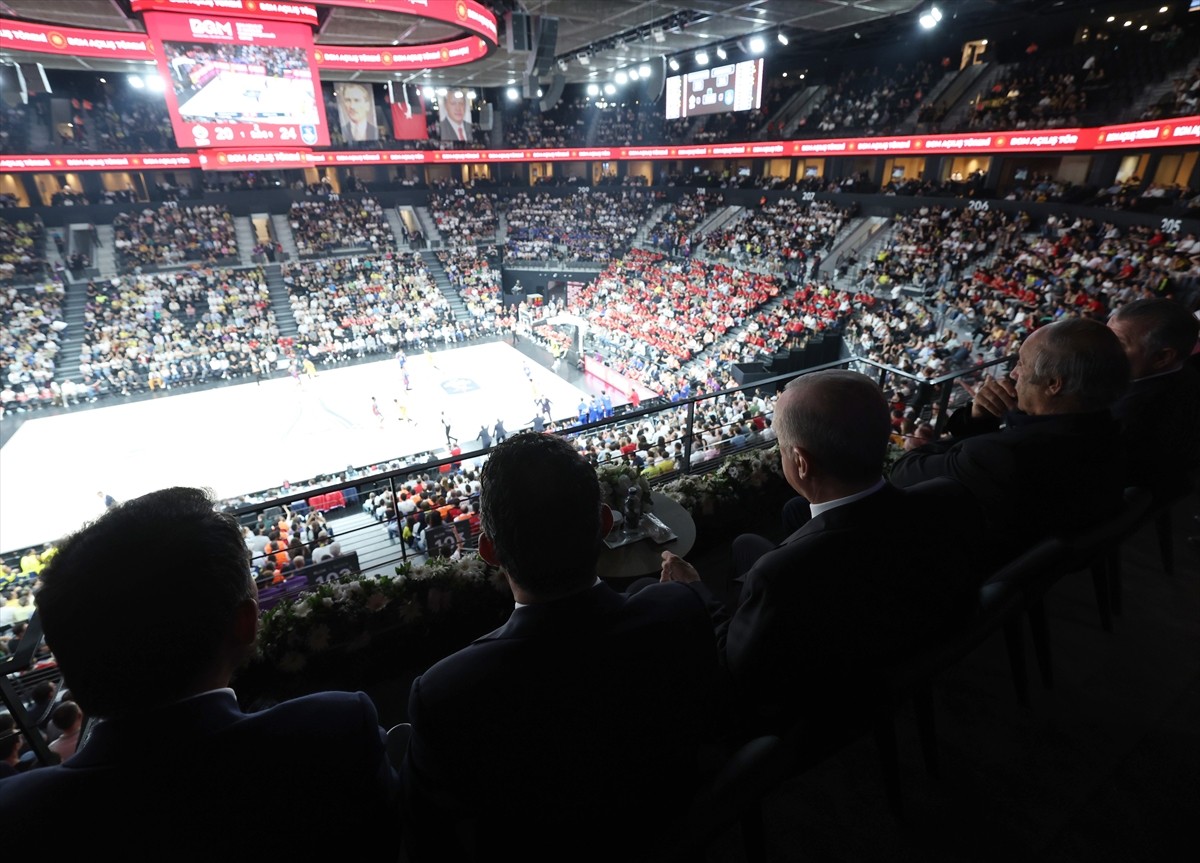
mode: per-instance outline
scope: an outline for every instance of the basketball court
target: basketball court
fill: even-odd
[[[316,378],[284,378],[179,394],[167,391],[157,398],[25,420],[0,451],[0,550],[10,550],[54,540],[102,512],[99,490],[122,501],[165,486],[190,485],[211,488],[219,498],[233,497],[346,469],[431,450],[447,455],[442,411],[466,451],[484,424],[490,431],[499,418],[510,433],[529,426],[535,414],[534,394],[550,398],[554,418],[574,417],[580,398],[588,394],[503,342],[491,342],[428,354],[412,354],[406,359],[411,391],[406,391],[397,359],[321,371]],[[376,399],[383,421],[372,412],[371,397]]]

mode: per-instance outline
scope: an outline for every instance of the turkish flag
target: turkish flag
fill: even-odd
[[[428,130],[423,101],[419,89],[414,88],[411,94],[407,86],[402,86],[402,101],[392,101],[391,106],[393,138],[397,140],[423,140],[428,138]]]

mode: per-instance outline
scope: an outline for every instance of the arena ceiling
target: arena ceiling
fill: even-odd
[[[562,72],[568,83],[588,82],[624,66],[722,44],[730,46],[757,33],[768,39],[769,51],[781,49],[774,37],[783,31],[795,51],[799,46],[827,51],[855,36],[865,39],[855,47],[866,47],[871,39],[896,38],[897,28],[916,33],[915,15],[931,0],[481,0],[495,13],[501,29],[500,48],[485,59],[465,66],[428,73],[404,74],[404,79],[426,83],[494,87],[518,83],[524,75],[529,54],[506,51],[503,19],[506,9],[559,19],[555,56],[564,62],[553,70]],[[401,15],[358,8],[319,7],[322,21],[315,35],[317,45],[414,45],[447,40],[463,34],[452,26]],[[125,0],[0,0],[0,16],[95,29],[142,32],[144,28]],[[1040,16],[1147,5],[1117,0],[935,0],[948,16],[945,23],[1006,23],[1035,29]],[[56,55],[24,53],[9,58],[43,63],[46,67],[119,72],[130,71],[130,64]],[[388,80],[388,73],[348,73],[337,77]],[[586,66],[577,59],[581,53],[589,54]]]

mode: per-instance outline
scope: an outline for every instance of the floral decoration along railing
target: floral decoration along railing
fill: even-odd
[[[421,668],[501,624],[512,610],[512,598],[502,574],[479,558],[471,541],[460,543],[450,557],[434,556],[409,546],[389,524],[366,518],[366,524],[335,530],[343,553],[353,550],[359,563],[358,573],[337,573],[274,605],[263,616],[257,657],[244,675],[252,690],[299,691],[335,677],[339,686],[365,685],[379,661]],[[781,375],[733,389],[632,412],[561,433],[585,446],[590,439],[610,429],[618,437],[635,429],[660,425],[677,428],[684,457],[658,476],[621,460],[603,464],[597,469],[605,499],[617,509],[635,483],[648,503],[652,489],[681,503],[697,523],[700,546],[719,544],[763,519],[777,518],[780,505],[789,493],[782,474],[778,449],[769,434],[739,448],[692,458],[692,440],[703,427],[703,418],[738,399],[765,395],[763,420],[772,420],[774,394],[795,377],[823,369],[848,367],[875,375],[884,389],[906,388],[918,413],[937,424],[974,384],[1009,358],[926,381],[865,358],[850,357],[801,372]],[[467,470],[486,461],[487,451],[479,451],[338,484],[236,510],[244,524],[256,520],[261,513],[294,505],[310,495],[340,492],[348,499],[364,501],[380,490],[393,495],[413,478],[442,476],[438,468],[458,463]],[[332,528],[342,521],[333,513],[327,522]],[[894,450],[901,451],[903,439],[897,434]]]

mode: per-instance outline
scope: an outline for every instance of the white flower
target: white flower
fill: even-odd
[[[293,607],[293,615],[298,618],[307,618],[311,614],[312,608],[306,601],[298,604]]]
[[[365,605],[368,611],[373,612],[377,612],[387,606],[390,601],[388,597],[382,593],[375,593],[368,598]]]

